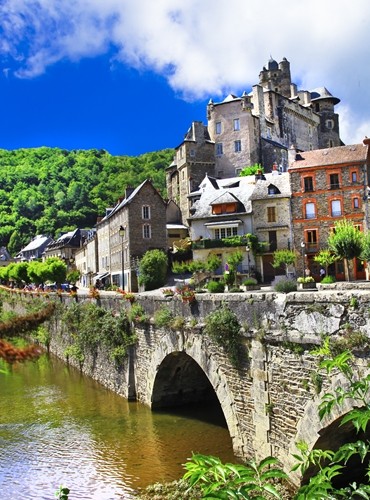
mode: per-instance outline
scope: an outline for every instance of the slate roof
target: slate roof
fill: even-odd
[[[235,218],[235,213],[231,214],[212,215],[212,203],[237,202],[242,211],[239,213],[251,214],[252,208],[250,199],[255,187],[255,177],[253,176],[222,179],[217,179],[206,176],[200,185],[200,190],[196,193],[201,194],[200,199],[195,202],[192,208],[194,212],[190,219],[192,220],[202,218],[221,218],[226,216]]]
[[[340,102],[339,98],[333,96],[326,88],[327,87],[319,87],[310,91],[312,101],[316,101],[320,99],[330,99],[332,100],[334,105],[339,103]]]
[[[289,173],[285,172],[280,174],[274,173],[270,173],[264,174],[265,180],[257,180],[255,183],[255,188],[251,196],[251,200],[267,199],[272,198],[282,198],[291,196],[291,190],[289,177]],[[269,186],[275,186],[281,192],[277,194],[269,194]]]
[[[331,165],[335,165],[354,162],[366,162],[368,155],[368,147],[363,144],[356,144],[354,145],[342,146],[338,147],[301,152],[296,155],[296,160],[289,166],[289,170],[301,167],[317,167]]]
[[[38,249],[48,242],[49,241],[51,241],[51,238],[47,236],[42,235],[38,235],[29,243],[21,250],[21,252],[32,251]]]

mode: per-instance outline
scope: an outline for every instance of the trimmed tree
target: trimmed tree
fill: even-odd
[[[330,235],[328,239],[328,248],[339,258],[344,260],[345,272],[348,281],[353,278],[353,266],[348,264],[353,261],[354,258],[358,258],[362,255],[363,249],[364,234],[355,226],[353,222],[345,219],[335,222],[335,230]]]
[[[319,263],[322,267],[326,268],[325,269],[326,276],[328,276],[328,267],[332,264],[337,260],[338,260],[338,257],[331,252],[331,251],[327,249],[323,249],[314,257],[314,261]]]
[[[286,276],[288,272],[289,265],[294,265],[296,261],[296,254],[294,251],[286,249],[281,249],[283,250],[276,250],[273,255],[273,259],[272,266],[275,268],[284,267],[285,271]]]
[[[146,252],[140,261],[139,268],[139,284],[144,286],[146,290],[151,290],[159,288],[165,284],[166,280],[168,264],[167,256],[164,251],[156,249]]]

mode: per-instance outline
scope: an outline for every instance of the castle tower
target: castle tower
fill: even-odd
[[[290,98],[291,94],[291,81],[290,64],[288,60],[284,57],[282,61],[279,64],[271,57],[267,64],[267,67],[264,67],[259,76],[260,80],[260,84],[263,88],[275,91],[275,92],[279,93],[288,98]]]
[[[181,210],[182,220],[183,224],[187,226],[187,219],[190,215],[191,201],[189,197],[190,193],[196,191],[206,174],[214,177],[215,171],[215,157],[214,144],[211,140],[206,126],[201,121],[194,121],[191,125],[186,134],[184,140],[179,146],[175,148],[175,154],[173,163],[166,170],[166,179],[168,198],[174,200]]]
[[[340,102],[340,99],[335,97],[324,87],[320,87],[310,91],[312,107],[315,112],[319,114],[320,118],[319,149],[323,149],[331,147],[337,147],[343,145],[339,133],[339,115],[334,110],[334,106]]]

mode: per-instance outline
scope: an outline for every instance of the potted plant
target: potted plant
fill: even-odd
[[[297,280],[298,285],[298,289],[315,289],[316,287],[316,283],[313,277],[311,276],[308,276],[304,277],[299,277]]]
[[[256,279],[254,278],[249,277],[243,281],[242,286],[245,291],[253,290],[257,290],[261,288],[260,287]]]
[[[187,302],[190,303],[196,300],[195,295],[195,291],[190,286],[186,285],[180,288],[177,288],[177,292],[181,297],[183,302]]]

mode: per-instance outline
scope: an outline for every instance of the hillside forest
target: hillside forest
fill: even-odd
[[[170,149],[144,154],[136,157],[122,156],[113,156],[104,150],[75,150],[69,151],[57,148],[42,147],[33,149],[0,150],[0,246],[6,246],[13,256],[37,234],[49,235],[55,239],[62,233],[77,228],[86,229],[95,226],[98,216],[104,215],[106,208],[114,206],[123,195],[127,186],[135,187],[149,177],[157,189],[166,197],[165,176],[165,169],[173,160],[174,150]]]

